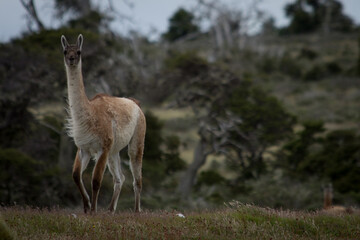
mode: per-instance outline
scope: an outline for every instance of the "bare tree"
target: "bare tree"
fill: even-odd
[[[239,78],[229,71],[213,66],[208,66],[208,68],[201,71],[194,76],[187,76],[188,80],[179,88],[177,98],[177,106],[191,106],[197,121],[199,140],[195,149],[193,161],[185,172],[178,187],[178,191],[182,198],[187,198],[196,181],[196,176],[200,167],[206,163],[207,157],[211,154],[223,155],[238,170],[238,176],[247,176],[244,178],[257,178],[265,169],[265,164],[263,156],[268,147],[278,143],[292,133],[292,126],[294,122],[294,118],[286,112],[275,98],[267,94],[247,81]],[[184,70],[188,74],[188,69]]]
[[[34,0],[20,0],[21,3],[27,12],[30,20],[29,23],[29,30],[31,30],[31,23],[34,22],[37,26],[37,27],[40,31],[45,29],[45,27],[44,25],[40,19],[37,12],[35,5]]]
[[[197,174],[199,169],[205,164],[208,156],[212,154],[217,154],[230,155],[228,149],[230,147],[237,147],[244,148],[232,140],[231,133],[234,132],[241,132],[238,128],[239,124],[241,124],[241,120],[240,117],[234,115],[229,112],[226,112],[226,118],[218,116],[213,112],[211,112],[210,115],[203,119],[199,123],[199,128],[198,132],[200,139],[197,144],[194,153],[193,158],[193,162],[189,166],[182,178],[178,187],[178,191],[181,195],[182,199],[188,197],[191,192],[191,190],[195,183]]]
[[[216,68],[212,68],[196,77],[191,78],[188,83],[185,84],[184,88],[180,89],[177,94],[177,106],[191,106],[194,113],[197,119],[198,125],[198,134],[200,138],[197,144],[194,152],[193,161],[185,172],[178,187],[178,191],[183,199],[188,197],[195,182],[197,173],[201,166],[205,164],[207,157],[211,154],[219,154],[226,151],[223,149],[230,144],[230,129],[236,129],[241,119],[227,111],[223,116],[223,105],[225,96],[229,95],[232,88],[239,84],[239,79],[230,73],[221,70]]]
[[[215,0],[198,0],[197,14],[199,18],[209,21],[212,27],[210,29],[213,37],[213,41],[220,54],[226,53],[230,49],[239,48],[244,44],[240,41],[246,41],[246,37],[264,20],[264,16],[263,11],[259,10],[258,5],[261,0],[249,1],[243,1],[239,2],[246,5],[240,7],[240,5],[234,7],[234,5],[227,5]]]

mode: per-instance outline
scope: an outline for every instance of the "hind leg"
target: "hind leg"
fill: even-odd
[[[109,158],[108,165],[109,170],[113,177],[114,186],[114,190],[111,202],[109,207],[109,211],[113,213],[115,212],[117,205],[122,186],[125,180],[125,175],[122,173],[121,164],[119,153],[116,153]]]
[[[135,197],[135,205],[134,209],[136,213],[141,211],[140,204],[140,196],[142,188],[142,153],[143,149],[140,149],[129,153],[130,157],[130,166],[133,177],[133,185]]]
[[[90,199],[82,181],[82,174],[83,172],[86,168],[88,164],[90,159],[90,155],[86,152],[80,149],[78,149],[74,163],[73,168],[73,178],[82,196],[84,209],[84,212],[87,213],[90,208]]]
[[[136,213],[141,211],[140,204],[140,196],[142,188],[142,161],[144,146],[144,138],[142,137],[137,137],[130,142],[128,151],[130,159],[130,166],[133,177],[133,183],[135,198],[135,205],[134,209]]]

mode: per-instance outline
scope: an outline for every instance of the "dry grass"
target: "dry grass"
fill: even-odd
[[[162,120],[167,121],[165,120],[170,120],[176,118],[191,118],[195,116],[190,108],[181,108],[183,109],[172,108],[168,109],[168,108],[163,107],[161,108],[154,108],[150,109],[154,114]]]
[[[323,213],[317,213],[282,211],[267,209],[232,202],[231,206],[214,211],[191,212],[185,213],[185,218],[178,217],[176,212],[159,211],[155,212],[146,211],[140,214],[135,214],[131,212],[123,212],[112,215],[101,213],[91,216],[69,210],[54,209],[50,211],[26,208],[2,208],[1,211],[8,227],[17,234],[19,239],[360,239],[360,215],[327,215]]]
[[[44,103],[41,105],[37,107],[33,107],[28,109],[35,117],[36,119],[41,120],[45,117],[43,116],[64,116],[65,119],[66,111],[65,109],[66,107],[65,103],[59,102],[50,102],[48,103]]]

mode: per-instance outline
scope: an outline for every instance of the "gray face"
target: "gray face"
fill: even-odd
[[[77,43],[75,44],[69,44],[64,36],[61,37],[61,41],[63,48],[64,60],[66,65],[69,66],[73,67],[78,65],[80,61],[81,57],[81,47],[82,49],[83,38],[81,34],[80,34],[77,40]]]
[[[80,60],[81,52],[76,46],[70,45],[71,46],[67,46],[64,50],[64,57],[66,65],[70,66],[74,66],[78,65],[78,64]]]

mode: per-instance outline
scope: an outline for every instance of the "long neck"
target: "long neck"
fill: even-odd
[[[80,60],[77,66],[71,67],[70,67],[65,64],[66,68],[67,77],[68,95],[69,106],[71,114],[74,116],[74,114],[82,112],[87,110],[89,105],[89,101],[86,95],[83,81],[81,60]]]

